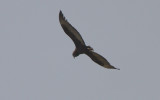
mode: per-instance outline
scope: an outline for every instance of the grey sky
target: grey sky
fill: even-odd
[[[0,100],[160,100],[160,63],[160,44],[160,1],[158,0],[78,0],[1,0],[0,3]],[[112,70],[106,69],[98,65],[85,55],[81,55],[75,59],[72,57],[72,53],[75,48],[72,41],[63,31],[59,23],[58,16],[60,10],[61,10],[70,23],[80,32],[85,42],[89,45],[94,48],[94,50],[105,57],[113,65],[122,70]]]

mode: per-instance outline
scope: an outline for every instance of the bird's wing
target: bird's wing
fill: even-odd
[[[85,43],[80,34],[70,23],[66,20],[62,12],[60,10],[59,15],[59,20],[62,27],[64,31],[73,41],[76,47],[78,47],[80,45],[85,45]]]
[[[89,52],[84,53],[87,55],[95,62],[100,65],[106,68],[111,69],[118,69],[118,70],[120,69],[116,68],[109,63],[105,58],[97,53],[90,50],[87,51]]]

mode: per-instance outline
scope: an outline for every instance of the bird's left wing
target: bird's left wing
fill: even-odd
[[[80,45],[85,45],[85,43],[80,34],[71,24],[67,21],[63,15],[63,14],[60,10],[59,16],[59,20],[62,27],[64,31],[73,41],[76,47],[78,47]]]
[[[97,53],[93,51],[89,50],[87,51],[89,52],[84,53],[87,55],[95,62],[100,65],[106,68],[111,69],[116,69],[121,70],[117,68],[116,68],[109,63],[104,57]]]

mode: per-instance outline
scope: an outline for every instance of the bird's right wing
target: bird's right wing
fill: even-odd
[[[85,43],[80,34],[71,24],[67,21],[63,15],[63,14],[60,10],[59,16],[59,20],[62,27],[64,31],[73,41],[76,47],[79,47],[79,45],[85,45]]]
[[[111,69],[118,69],[118,70],[120,69],[116,68],[109,63],[104,57],[97,53],[91,50],[88,50],[87,54],[86,52],[85,54],[89,56],[94,62],[106,68]]]

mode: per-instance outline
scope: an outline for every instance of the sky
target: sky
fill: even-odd
[[[160,0],[0,0],[0,100],[160,100],[160,54],[160,12]],[[104,68],[93,62],[90,58],[83,54],[73,59],[72,52],[74,51],[75,47],[71,39],[63,31],[59,23],[58,14],[61,9],[67,19],[81,34],[86,44],[94,48],[94,51],[102,55],[114,66],[121,69],[120,70],[108,69]]]

